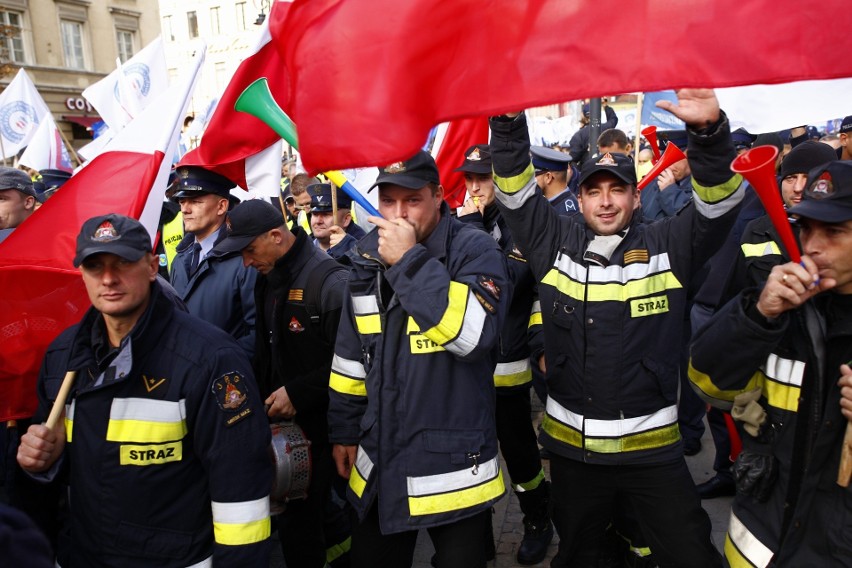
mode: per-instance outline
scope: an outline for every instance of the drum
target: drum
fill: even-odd
[[[306,437],[303,430],[291,420],[270,424],[272,437],[270,448],[270,453],[275,469],[272,491],[270,495],[272,515],[283,511],[287,501],[306,497],[311,478],[311,459],[309,450],[311,443]]]

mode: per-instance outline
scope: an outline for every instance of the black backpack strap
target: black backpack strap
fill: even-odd
[[[319,323],[322,308],[321,304],[322,288],[326,278],[332,273],[341,268],[341,264],[331,257],[324,259],[311,273],[308,278],[305,288],[304,305],[311,319],[311,323],[315,325]]]

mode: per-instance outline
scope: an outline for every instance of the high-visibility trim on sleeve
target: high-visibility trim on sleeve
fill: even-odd
[[[236,546],[257,543],[269,538],[271,531],[271,526],[269,508],[269,496],[257,500],[241,502],[211,502],[212,508],[214,532],[214,538],[216,542],[223,545]]]
[[[65,417],[64,421],[66,434],[66,440],[68,443],[72,442],[73,434],[74,415],[76,399],[73,399],[71,403],[65,405]]]
[[[541,305],[540,300],[534,300],[532,307],[528,327],[531,328],[537,325],[542,325],[542,320]]]
[[[352,296],[352,303],[355,322],[358,333],[362,335],[378,334],[382,332],[381,321],[379,310],[378,302],[375,296],[370,295],[364,296]]]
[[[746,567],[750,568],[767,566],[772,559],[774,554],[772,550],[764,544],[752,533],[747,528],[732,510],[724,549],[726,558],[732,568]]]
[[[373,462],[364,450],[359,446],[357,450],[355,463],[350,471],[349,485],[358,498],[361,498],[365,489],[367,481],[370,476],[374,466]]]
[[[767,242],[755,243],[741,243],[741,249],[745,258],[760,257],[774,255],[781,255],[782,253],[777,243],[773,241],[765,241]]]
[[[479,302],[473,298],[472,293],[467,285],[454,281],[450,281],[448,293],[448,305],[441,319],[437,325],[424,332],[425,336],[454,354],[460,356],[464,356],[472,352],[479,343],[486,318],[486,312]]]
[[[339,374],[332,371],[329,380],[329,387],[336,392],[343,394],[357,396],[367,396],[366,383],[364,379],[353,379]]]
[[[753,375],[745,386],[739,390],[722,390],[715,385],[709,375],[698,370],[694,367],[691,357],[688,367],[688,376],[690,380],[697,388],[702,396],[711,403],[718,401],[722,403],[720,406],[726,406],[729,408],[732,403],[734,398],[739,394],[756,388],[761,386],[763,373],[759,371]]]
[[[540,486],[545,479],[545,473],[542,468],[537,475],[532,479],[526,482],[511,485],[515,491],[520,493],[533,490]]]
[[[509,387],[516,386],[528,383],[532,381],[532,373],[529,357],[521,360],[497,364],[494,373],[494,382],[496,387]]]
[[[508,178],[494,176],[494,182],[499,191],[495,195],[496,198],[510,209],[518,209],[531,197],[535,194],[536,184],[533,167],[530,163],[525,170],[519,175]]]
[[[693,200],[697,212],[709,219],[714,219],[720,217],[734,208],[741,202],[745,194],[745,184],[741,175],[735,174],[726,182],[717,186],[705,187],[693,180],[693,194],[698,198]]]

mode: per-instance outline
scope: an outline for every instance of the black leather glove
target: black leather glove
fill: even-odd
[[[765,502],[771,493],[777,474],[777,460],[768,452],[764,453],[743,449],[739,455],[731,470],[736,484],[737,492],[751,496],[759,502]]]

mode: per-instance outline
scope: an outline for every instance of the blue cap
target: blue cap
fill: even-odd
[[[672,143],[680,149],[686,151],[688,146],[688,136],[686,130],[679,130],[659,131],[658,129],[657,134],[660,147],[663,151],[668,143]]]
[[[542,146],[531,146],[530,151],[532,164],[536,170],[559,171],[566,171],[572,159],[570,155],[553,149]]]
[[[306,190],[311,197],[311,212],[332,212],[332,188],[330,184],[326,183],[310,184]],[[350,209],[352,201],[346,193],[342,191],[337,191],[337,204],[338,208]]]
[[[63,170],[51,169],[44,169],[39,172],[41,179],[33,182],[33,186],[36,193],[36,198],[43,203],[48,198],[71,177],[71,173]]]
[[[734,145],[737,150],[744,148],[751,148],[757,136],[749,133],[748,131],[741,127],[731,133],[732,140]]]
[[[175,169],[178,180],[177,191],[173,197],[178,198],[192,197],[197,195],[208,194],[214,194],[226,198],[230,198],[230,190],[237,185],[225,176],[198,166],[181,166]]]

